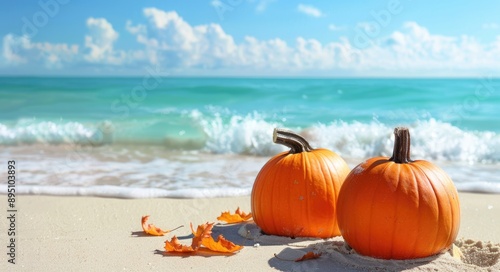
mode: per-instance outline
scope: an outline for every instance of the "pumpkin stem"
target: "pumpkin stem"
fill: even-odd
[[[401,164],[413,162],[410,158],[410,136],[409,129],[405,127],[398,127],[394,129],[395,138],[394,147],[392,156],[390,160]]]
[[[307,152],[313,150],[313,149],[305,138],[291,131],[277,128],[275,128],[273,134],[273,142],[275,143],[284,145],[291,148],[290,153],[293,154],[303,152]]]

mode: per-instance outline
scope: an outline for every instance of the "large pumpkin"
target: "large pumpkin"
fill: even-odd
[[[394,150],[391,158],[383,157],[376,157],[365,161],[353,169],[346,179],[341,189],[338,201],[338,220],[341,233],[347,243],[360,254],[383,259],[410,259],[424,257],[436,254],[446,250],[452,245],[458,233],[460,220],[460,209],[457,191],[450,177],[441,169],[428,161],[422,160],[411,161],[410,156],[410,136],[408,128],[396,128]]]
[[[292,237],[317,237],[326,238],[340,235],[336,217],[336,207],[337,197],[343,181],[349,172],[349,168],[343,159],[332,151],[325,149],[312,149],[308,142],[302,137],[290,131],[274,129],[273,142],[285,145],[292,149],[288,152],[283,152],[273,157],[263,166],[255,180],[251,196],[252,213],[254,220],[264,233],[268,234]]]

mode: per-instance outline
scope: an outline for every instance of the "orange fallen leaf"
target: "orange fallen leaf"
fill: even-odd
[[[211,235],[214,223],[206,223],[198,226],[195,232],[193,228],[192,224],[190,225],[193,236],[192,242],[190,246],[180,244],[178,239],[175,235],[170,241],[165,241],[165,247],[164,247],[167,252],[181,252],[186,253],[199,251],[197,250],[201,249],[207,249],[214,252],[225,253],[233,253],[244,247],[242,246],[236,245],[232,242],[226,239],[220,234],[216,242]],[[201,248],[202,245],[206,248]]]
[[[321,253],[307,252],[307,253],[302,256],[302,257],[295,260],[295,262],[300,262],[305,260],[316,259],[320,257],[321,255]]]
[[[171,239],[170,241],[165,241],[165,248],[167,252],[193,252],[196,250],[192,248],[192,246],[181,245],[177,237],[174,235]]]
[[[191,228],[191,230],[194,236],[192,240],[192,248],[196,250],[202,245],[202,240],[207,238],[211,238],[212,230],[214,223],[210,223],[206,223],[198,226],[196,233],[193,229],[192,223],[190,224]]]
[[[225,221],[227,223],[238,223],[246,221],[253,217],[251,213],[246,213],[241,211],[239,207],[238,207],[235,212],[236,213],[232,214],[228,211],[226,212],[222,212],[221,214],[217,219],[221,221]]]
[[[149,215],[144,215],[141,220],[142,226],[143,231],[147,234],[155,236],[163,236],[163,235],[179,228],[184,226],[180,226],[174,229],[170,230],[163,230],[157,227],[152,224],[147,224],[148,218],[149,220]]]
[[[213,251],[225,253],[232,253],[238,251],[244,247],[242,246],[236,245],[232,242],[224,238],[222,234],[218,236],[218,240],[217,242],[211,237],[204,239],[203,238],[202,245]]]

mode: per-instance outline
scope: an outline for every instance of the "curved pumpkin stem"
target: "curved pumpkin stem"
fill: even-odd
[[[398,127],[394,129],[395,138],[394,147],[392,156],[389,160],[402,164],[413,162],[410,158],[410,136],[409,129],[405,127]]]
[[[309,152],[313,149],[305,138],[291,131],[277,128],[275,128],[273,134],[273,142],[275,143],[284,145],[291,148],[290,153],[293,154],[303,152]]]

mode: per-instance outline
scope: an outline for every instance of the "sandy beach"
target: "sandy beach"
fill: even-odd
[[[4,249],[0,270],[5,271],[273,271],[334,271],[365,271],[370,269],[424,271],[436,269],[440,271],[500,271],[500,232],[497,228],[500,224],[500,195],[460,193],[462,218],[458,239],[466,260],[485,267],[460,262],[447,253],[432,258],[409,261],[383,261],[364,257],[347,250],[341,237],[327,240],[292,239],[259,235],[253,223],[230,225],[219,224],[214,227],[214,236],[221,234],[238,244],[246,246],[235,255],[186,255],[164,254],[164,241],[176,234],[182,242],[189,244],[191,239],[189,224],[197,225],[206,222],[217,222],[216,218],[222,211],[233,210],[238,206],[245,211],[250,211],[250,197],[203,199],[125,199],[19,195],[16,200],[17,210],[15,222],[16,236],[15,264],[8,263],[6,257],[8,242],[9,215],[3,208],[0,223],[1,229],[0,240]],[[185,227],[161,237],[145,236],[141,228],[141,216],[151,214],[149,222],[165,229],[171,229],[181,225]],[[310,250],[323,253],[319,259],[297,262],[276,259],[274,253],[283,259],[293,259]],[[1,194],[0,203],[7,203],[7,197]]]

